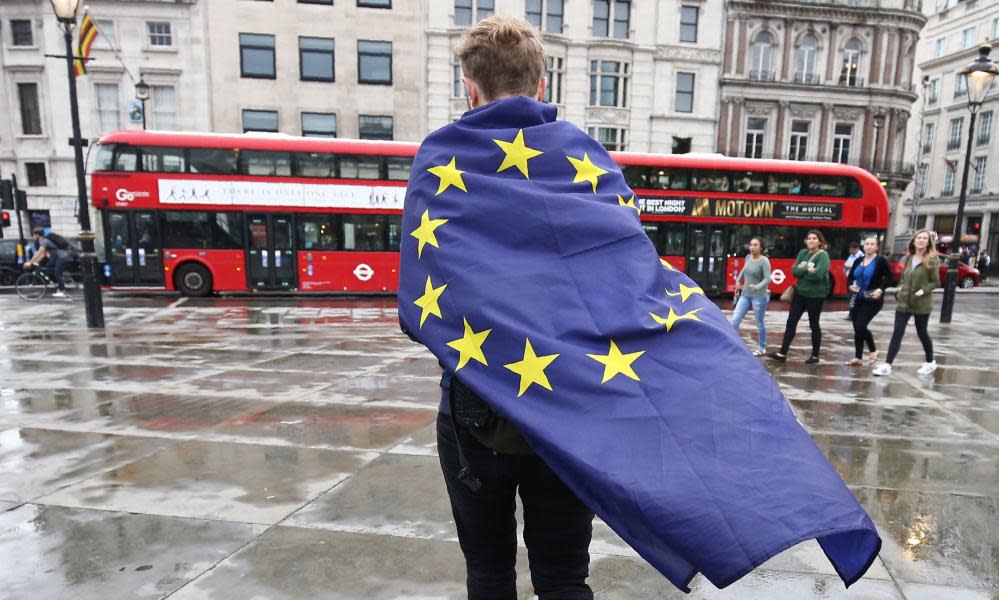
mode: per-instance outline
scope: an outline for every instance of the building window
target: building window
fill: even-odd
[[[676,78],[675,112],[693,113],[695,77],[695,73],[690,73],[678,72]]]
[[[331,82],[335,81],[334,70],[334,39],[330,38],[308,37],[299,37],[300,78],[304,81],[316,81]]]
[[[928,163],[919,163],[916,179],[916,188],[915,193],[917,197],[921,197],[925,196],[927,188],[928,168]]]
[[[672,136],[671,147],[671,152],[674,154],[686,154],[691,152],[692,138],[686,137]]]
[[[970,189],[970,193],[979,194],[983,191],[984,180],[986,172],[987,156],[979,156],[974,159],[972,167],[974,174]]]
[[[849,163],[852,141],[853,125],[848,123],[836,123],[834,130],[834,142],[832,162],[845,163]]]
[[[809,33],[802,37],[799,42],[796,54],[796,66],[795,83],[812,84],[818,83],[815,65],[816,65],[817,49],[817,38],[813,35]]]
[[[392,75],[392,42],[358,40],[357,44],[358,52],[358,83],[391,85],[393,80]]]
[[[462,80],[462,70],[460,61],[455,60],[455,61],[452,67],[453,73],[453,86],[452,97],[457,98],[461,98],[466,96],[466,92],[464,84]]]
[[[588,134],[602,144],[607,151],[623,151],[625,148],[625,139],[626,133],[624,129],[604,127],[588,127]]]
[[[563,86],[564,66],[563,58],[549,56],[547,59],[547,86],[544,99],[545,102],[560,104],[562,103]]]
[[[747,119],[747,126],[744,156],[748,158],[763,158],[764,141],[766,122],[766,118],[754,118],[752,117]]]
[[[12,46],[34,46],[33,33],[33,27],[31,19],[11,19],[10,24]]]
[[[18,83],[17,85],[21,122],[21,130],[23,135],[42,135],[40,107],[37,83]]]
[[[148,42],[149,46],[158,47],[172,47],[172,37],[171,24],[168,22],[147,22]]]
[[[932,122],[925,125],[924,131],[922,149],[922,154],[929,154],[932,150],[935,132],[935,126]]]
[[[960,148],[961,144],[963,124],[964,119],[962,117],[950,120],[947,148],[948,151],[956,150]]]
[[[311,4],[315,4],[332,6],[334,2],[331,0],[298,0],[298,3]],[[268,0],[266,1],[272,1]]]
[[[764,31],[757,34],[751,46],[751,58],[750,79],[758,81],[769,81],[773,79],[772,64],[773,37],[767,32]]]
[[[842,55],[842,64],[839,82],[840,85],[855,86],[864,85],[859,76],[860,70],[860,61],[861,47],[859,42],[855,39],[850,39],[844,47]]]
[[[118,48],[117,36],[114,21],[111,19],[94,19],[98,32],[98,34],[93,45],[98,48]]]
[[[392,9],[392,4],[391,0],[357,0],[356,6],[361,7],[388,9]]]
[[[939,100],[940,84],[940,78],[935,78],[930,81],[928,90],[927,95],[927,104],[932,106],[936,104]]]
[[[695,6],[682,6],[681,10],[679,42],[686,42],[697,43],[699,12],[699,7]]]
[[[959,73],[955,75],[955,84],[954,99],[957,99],[966,95],[967,93],[967,80],[965,75]]]
[[[935,51],[935,57],[939,58],[946,54],[946,39],[947,38],[943,37],[936,40]]]
[[[329,113],[318,113],[302,112],[301,117],[302,135],[305,137],[323,137],[336,138],[336,115]]]
[[[942,196],[953,196],[955,188],[955,173],[957,161],[954,161],[953,166],[949,161],[947,164],[942,192]]]
[[[252,131],[259,132],[278,132],[278,112],[265,110],[242,110],[242,124],[244,133]]]
[[[394,139],[393,122],[393,118],[389,116],[379,116],[359,115],[359,139],[388,140]]]
[[[993,111],[988,111],[981,114],[980,121],[976,143],[978,146],[989,145],[991,138],[991,130],[993,119]]]
[[[119,86],[116,84],[96,84],[95,89],[100,129],[101,134],[120,129],[119,92]]]
[[[789,159],[794,160],[807,160],[808,152],[808,142],[810,126],[810,121],[792,120],[789,153]]]
[[[25,164],[27,179],[27,187],[43,187],[47,186],[47,182],[46,167],[45,163],[39,162],[30,162]]]
[[[993,41],[999,39],[999,18],[993,19],[992,28],[992,35],[990,36]]]
[[[454,20],[456,26],[466,26],[470,25],[474,22],[480,21],[493,15],[495,0],[455,0],[454,8],[455,12]]]
[[[975,26],[962,30],[962,49],[966,49],[974,47],[976,44],[976,28]]]
[[[627,107],[627,99],[628,63],[616,61],[590,61],[590,106],[604,106]]]
[[[177,130],[176,119],[177,110],[176,105],[176,91],[174,86],[152,86],[151,91],[151,95],[153,103],[153,126],[159,130]]]
[[[630,20],[630,2],[626,0],[593,0],[593,14],[592,29],[594,37],[612,37],[620,39],[625,39],[629,38]]]
[[[563,30],[564,6],[564,0],[526,0],[526,18],[533,25],[546,32],[551,33],[561,34]]]
[[[240,50],[241,76],[245,78],[263,78],[276,79],[275,54],[275,36],[264,34],[239,33]]]

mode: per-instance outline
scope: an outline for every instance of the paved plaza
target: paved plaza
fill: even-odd
[[[29,304],[0,294],[0,598],[5,599],[390,599],[464,598],[464,568],[434,447],[439,368],[428,352],[399,333],[394,298],[352,299],[287,297],[180,300],[171,296],[106,296],[107,331],[87,332],[80,299]],[[723,591],[698,576],[688,597],[675,589],[600,522],[595,524],[590,581],[598,598],[627,600],[651,598],[995,600],[999,595],[999,347],[998,294],[960,293],[953,325],[930,324],[941,368],[928,379],[914,374],[923,359],[914,330],[906,338],[893,376],[881,380],[841,364],[852,355],[852,331],[839,303],[822,317],[825,338],[822,363],[806,367],[807,324],[802,325],[788,364],[769,366],[799,418],[875,520],[885,541],[881,556],[864,578],[847,591],[814,541],[792,548]],[[894,308],[891,302],[872,324],[881,351],[886,351]],[[767,320],[772,348],[778,342],[786,315],[775,300]],[[524,549],[519,560],[521,598],[532,598]],[[746,341],[754,329],[751,316],[742,326]]]

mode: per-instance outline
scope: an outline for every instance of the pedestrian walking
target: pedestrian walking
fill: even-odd
[[[896,294],[897,304],[893,331],[885,363],[876,366],[873,372],[874,376],[883,376],[891,374],[893,361],[897,355],[909,320],[914,319],[918,336],[924,349],[925,361],[918,371],[919,375],[927,375],[936,370],[937,364],[934,359],[932,341],[927,330],[928,323],[933,304],[932,291],[940,285],[940,261],[935,248],[930,239],[930,232],[924,229],[917,232],[909,242],[902,275]]]
[[[807,312],[810,326],[812,351],[805,364],[818,364],[822,335],[820,324],[820,317],[824,301],[829,292],[830,276],[829,277],[830,259],[826,249],[826,239],[820,230],[809,230],[805,239],[805,248],[798,253],[791,273],[797,278],[785,329],[782,345],[778,352],[767,354],[767,357],[781,362],[785,361],[799,322],[803,314]]]
[[[853,319],[855,356],[845,364],[851,366],[863,365],[863,350],[865,343],[870,353],[867,364],[873,365],[877,363],[878,354],[873,336],[869,329],[869,324],[883,307],[885,291],[892,281],[891,271],[887,260],[878,254],[879,246],[877,238],[872,236],[864,240],[864,257],[855,262],[848,276],[849,289],[854,295],[853,305],[850,314]]]
[[[990,255],[986,249],[982,249],[978,257],[977,268],[979,270],[982,282],[988,280],[991,263],[991,259]]]
[[[765,239],[758,237],[753,237],[749,244],[750,254],[745,257],[744,266],[736,278],[736,291],[738,297],[731,322],[737,332],[742,321],[751,308],[754,314],[758,331],[758,348],[754,353],[755,357],[766,354],[766,338],[765,315],[770,296],[769,288],[771,268],[769,259],[763,255],[766,246]]]
[[[856,241],[850,241],[848,254],[844,262],[844,273],[848,278],[856,261],[863,259],[865,253],[860,248],[860,244]],[[852,319],[852,311],[856,294],[850,289],[847,300],[850,309],[843,320],[848,320]]]

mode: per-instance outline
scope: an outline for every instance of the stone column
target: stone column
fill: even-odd
[[[828,46],[827,66],[826,71],[826,81],[833,81],[833,71],[834,65],[838,59],[839,55],[836,43],[836,38],[837,26],[834,24],[830,26]]]
[[[725,47],[723,59],[724,63],[724,74],[733,74],[735,70],[733,51],[735,42],[735,21],[729,18],[726,23],[725,38]]]
[[[884,139],[883,149],[881,153],[881,162],[879,163],[882,171],[889,168],[894,156],[894,149],[896,137],[896,124],[897,110],[893,109],[888,111],[882,135]]]
[[[778,109],[775,136],[774,153],[774,158],[784,158],[783,153],[783,143],[785,136],[785,124],[786,114],[789,104],[787,101],[780,101],[778,104]]]
[[[860,159],[860,167],[867,168],[871,167],[872,154],[875,144],[874,140],[873,113],[872,108],[866,108],[864,115],[862,129],[862,133],[860,137],[861,150]]]
[[[885,63],[882,76],[880,80],[883,84],[887,85],[892,83],[894,79],[894,70],[896,66],[898,39],[897,32],[890,30],[887,34],[887,41],[885,53]]]
[[[729,145],[729,156],[739,156],[740,140],[743,114],[744,100],[738,98],[734,103],[730,128]]]
[[[784,24],[785,30],[783,55],[782,64],[780,75],[776,80],[783,81],[793,81],[793,67],[791,63],[792,33],[791,20],[784,19]]]
[[[875,30],[873,46],[871,53],[871,61],[868,80],[868,84],[875,84],[880,83],[881,58],[884,33],[880,28]]]
[[[747,23],[744,19],[739,22],[739,31],[737,55],[737,74],[741,75],[745,74],[746,70],[747,31],[748,27]]]
[[[827,160],[831,154],[828,147],[829,118],[832,107],[832,104],[824,103],[821,108],[821,114],[819,132],[819,139],[816,154],[816,159],[820,161]]]
[[[905,62],[905,48],[907,41],[906,37],[900,29],[897,35],[898,35],[898,46],[895,64],[895,71],[893,83],[896,87],[900,87],[902,84],[902,74],[904,70]]]
[[[716,145],[716,151],[723,154],[728,154],[728,134],[729,128],[730,102],[723,99],[720,105],[719,124]]]

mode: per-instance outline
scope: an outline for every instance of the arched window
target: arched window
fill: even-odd
[[[796,58],[796,64],[795,83],[801,83],[812,84],[818,82],[815,67],[816,67],[817,41],[816,37],[809,33],[802,37],[799,41]]]
[[[842,64],[839,85],[858,86],[863,84],[859,76],[860,68],[860,63],[861,45],[855,38],[851,38],[845,45],[842,54]]]
[[[752,44],[751,51],[751,57],[750,80],[767,81],[773,79],[772,64],[773,36],[766,32],[760,32],[756,36]]]

